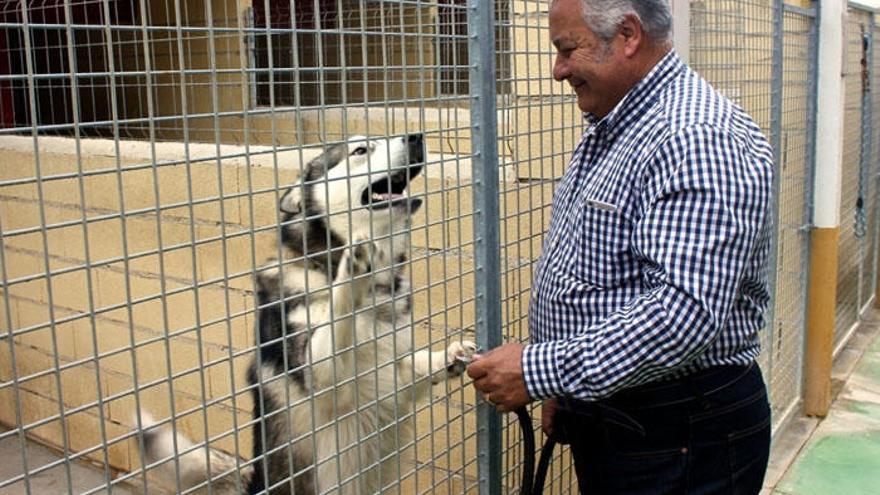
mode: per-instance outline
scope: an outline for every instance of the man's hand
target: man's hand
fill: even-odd
[[[474,355],[474,361],[467,367],[467,375],[472,378],[475,389],[487,402],[494,405],[499,412],[509,412],[531,401],[524,383],[522,367],[522,359],[524,344],[512,343],[501,346],[481,355]]]
[[[548,399],[543,401],[542,406],[542,410],[541,427],[546,436],[550,437],[554,432],[554,421],[556,413],[559,407],[556,399]]]

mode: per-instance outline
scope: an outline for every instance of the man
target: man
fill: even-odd
[[[771,230],[772,152],[764,136],[749,117],[683,64],[671,47],[671,15],[666,0],[554,0],[549,11],[550,35],[557,52],[553,78],[570,83],[589,125],[554,196],[552,218],[534,277],[529,314],[531,345],[507,344],[478,357],[467,369],[479,394],[503,413],[534,400],[543,400],[542,428],[570,443],[581,492],[625,494],[686,493],[759,493],[769,455],[770,416],[766,388],[754,360],[759,353],[759,332],[769,300],[767,269]]]

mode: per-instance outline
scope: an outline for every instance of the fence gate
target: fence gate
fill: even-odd
[[[792,6],[782,2],[742,1],[733,2],[718,0],[692,4],[690,61],[693,67],[730,99],[744,108],[764,130],[774,148],[777,232],[774,240],[773,273],[773,300],[763,336],[763,352],[759,360],[770,391],[775,429],[795,412],[800,396],[807,285],[810,209],[812,177],[812,148],[814,129],[816,34],[816,10]]]
[[[875,184],[871,179],[872,123],[871,84],[873,32],[873,13],[850,6],[845,26],[845,50],[844,65],[845,99],[843,182],[840,207],[841,223],[840,231],[836,321],[835,326],[835,356],[841,351],[856,328],[874,295],[875,252],[877,229],[874,204]]]
[[[499,203],[501,298],[501,322],[499,340],[525,342],[529,335],[527,314],[532,277],[541,249],[544,232],[549,225],[552,194],[557,181],[561,178],[584,129],[584,121],[569,86],[553,81],[551,71],[556,52],[550,40],[548,21],[549,2],[540,0],[510,2],[509,13],[496,15],[496,33],[508,33],[511,45],[499,48],[500,58],[511,66],[499,73],[511,76],[498,78],[497,102],[499,167],[502,177],[494,194]],[[488,452],[500,461],[499,471],[486,471],[487,480],[500,480],[500,485],[490,486],[485,493],[510,493],[519,487],[522,474],[523,454],[522,435],[515,414],[501,416],[500,452]],[[545,493],[573,493],[577,491],[576,478],[566,449],[558,448],[548,475]],[[541,407],[534,405],[529,408],[533,419],[538,447],[545,440],[540,429]]]
[[[813,145],[815,137],[815,118],[817,37],[815,9],[803,9],[785,4],[777,32],[781,37],[782,62],[774,79],[774,93],[777,99],[777,115],[772,129],[776,151],[777,195],[777,229],[775,267],[776,273],[772,319],[768,324],[764,352],[766,359],[774,418],[774,425],[777,429],[794,414],[799,414],[798,404],[801,396],[805,322],[809,265],[809,227],[811,211],[813,176]]]

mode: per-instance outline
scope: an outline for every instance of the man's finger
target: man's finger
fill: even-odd
[[[475,389],[480,392],[483,393],[488,391],[488,381],[485,375],[480,378],[474,379],[472,383]]]
[[[555,399],[549,399],[544,401],[542,409],[542,429],[547,436],[550,436],[554,430],[554,422],[557,408]]]
[[[466,372],[471,379],[476,380],[483,377],[487,375],[488,371],[487,367],[482,364],[481,360],[475,360],[466,368]]]

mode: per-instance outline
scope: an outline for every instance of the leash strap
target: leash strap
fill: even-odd
[[[547,439],[542,448],[536,472],[535,469],[535,436],[530,415],[527,408],[523,406],[515,410],[523,436],[523,473],[520,491],[520,495],[542,495],[547,473],[552,459],[552,454],[557,443],[556,435],[552,435]]]

